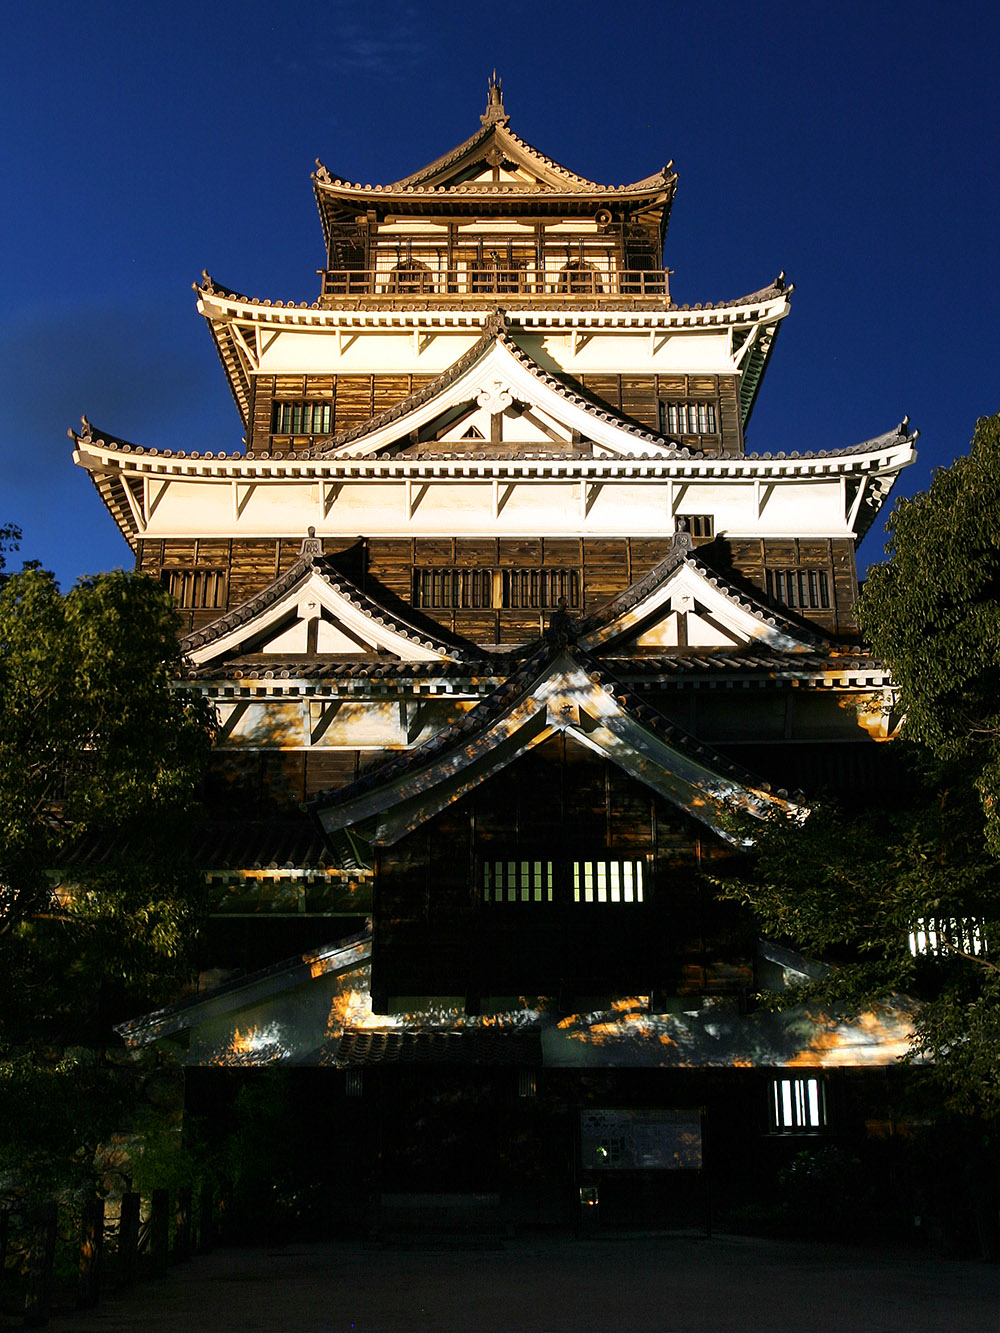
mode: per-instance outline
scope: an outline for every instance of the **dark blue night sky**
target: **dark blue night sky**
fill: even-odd
[[[370,183],[397,179],[466,138],[478,127],[490,72],[497,66],[514,131],[547,154],[599,182],[618,183],[643,177],[673,158],[681,179],[665,252],[675,301],[692,303],[733,298],[763,286],[783,269],[797,289],[749,430],[750,451],[833,448],[854,444],[892,428],[906,412],[921,431],[920,458],[896,489],[907,494],[926,487],[933,469],[966,450],[977,416],[1000,409],[997,321],[1000,181],[1000,9],[986,3],[661,3],[402,3],[94,3],[41,2],[7,7],[0,61],[4,190],[0,346],[0,519],[23,527],[22,555],[54,569],[61,581],[132,560],[85,474],[72,466],[66,430],[85,412],[97,427],[150,447],[235,450],[243,430],[190,286],[204,267],[224,285],[263,299],[315,300],[324,254],[309,176],[317,156],[335,173]],[[864,543],[863,559],[879,559],[882,537],[876,530]]]

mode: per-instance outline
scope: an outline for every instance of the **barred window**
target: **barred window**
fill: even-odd
[[[504,569],[465,569],[449,567],[416,569],[413,578],[413,600],[416,607],[440,609],[555,609],[563,600],[568,607],[579,607],[581,582],[579,570],[562,568]]]
[[[772,1079],[770,1091],[770,1120],[772,1133],[816,1133],[825,1128],[827,1121],[824,1085],[820,1079],[812,1077],[785,1076]]]
[[[489,904],[543,904],[562,903],[580,905],[641,904],[644,900],[645,857],[615,855],[584,859],[508,858],[490,858],[482,860],[481,879],[483,902]]]
[[[330,402],[314,401],[275,401],[272,405],[272,434],[329,434],[331,427],[331,406]]]
[[[577,903],[641,903],[643,899],[643,860],[636,859],[600,858],[573,862],[573,900]]]
[[[226,605],[226,573],[223,569],[189,568],[164,569],[161,576],[164,585],[174,599],[177,606],[184,609],[220,609]]]
[[[485,860],[483,864],[483,900],[488,903],[551,903],[553,899],[553,862],[541,860]]]
[[[678,528],[683,523],[690,534],[693,538],[706,539],[714,539],[714,515],[677,515]]]
[[[766,587],[768,598],[792,609],[826,609],[830,608],[829,579],[825,571],[802,569],[768,569],[766,573]]]
[[[711,402],[670,402],[660,401],[660,429],[662,433],[673,435],[696,434],[717,434],[717,414],[716,405]]]
[[[930,917],[917,919],[910,934],[910,950],[914,958],[921,955],[944,957],[957,952],[975,957],[985,956],[989,951],[982,920],[970,917]]]

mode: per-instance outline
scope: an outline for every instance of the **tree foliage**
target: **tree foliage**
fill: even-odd
[[[969,455],[936,473],[928,491],[898,502],[888,523],[887,562],[870,569],[857,606],[858,619],[876,657],[889,666],[905,714],[904,733],[942,758],[966,764],[983,801],[989,841],[1000,853],[1000,415],[979,419]]]
[[[819,803],[803,823],[775,818],[755,833],[757,850],[752,871],[723,890],[748,905],[766,933],[833,965],[828,975],[804,993],[860,1011],[897,992],[920,1000],[909,1058],[923,1065],[942,1107],[967,1116],[1000,1117],[1000,549],[1000,417],[980,419],[969,456],[936,474],[928,492],[898,503],[889,522],[888,562],[871,569],[858,606],[859,620],[876,656],[890,667],[905,716],[903,738],[918,776],[912,800],[853,815]],[[954,922],[936,933],[936,949],[924,955],[911,949],[911,931]],[[968,947],[969,929],[981,943]]]
[[[60,866],[69,848],[87,834],[108,838],[130,828],[142,828],[147,838],[186,810],[194,800],[211,735],[210,717],[203,706],[170,688],[180,669],[175,618],[168,594],[146,576],[115,572],[82,580],[64,597],[49,572],[29,568],[10,576],[0,590],[0,694],[4,702],[0,723],[0,936],[52,905],[51,871]],[[151,924],[135,918],[131,924],[148,937]],[[95,900],[82,894],[77,904],[83,913]],[[103,901],[112,903],[111,885],[103,884]],[[120,892],[128,886],[127,872],[117,878]]]
[[[147,1112],[148,1063],[105,1049],[114,1020],[139,1006],[164,1001],[189,973],[192,944],[206,908],[204,881],[184,860],[183,826],[195,815],[202,770],[214,731],[205,706],[172,688],[181,670],[176,621],[170,597],[147,576],[115,572],[83,580],[63,596],[50,573],[28,566],[0,581],[0,987],[0,1184],[27,1194],[94,1180],[96,1147],[112,1133],[128,1132]]]

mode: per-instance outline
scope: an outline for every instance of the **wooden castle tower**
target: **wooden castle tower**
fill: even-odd
[[[745,432],[792,290],[782,277],[740,299],[676,306],[662,252],[677,179],[671,165],[632,185],[601,186],[554,162],[514,134],[495,78],[479,130],[449,153],[392,185],[351,184],[320,165],[312,177],[327,250],[319,297],[309,305],[252,299],[204,277],[196,292],[246,431],[244,452],[145,449],[83,424],[74,448],[144,570],[167,584],[183,619],[189,688],[209,696],[222,726],[207,786],[211,818],[191,841],[217,905],[206,963],[221,984],[122,1029],[129,1042],[172,1042],[188,1069],[193,1100],[209,1099],[217,1070],[285,1063],[303,1072],[313,1113],[348,1145],[338,1187],[493,1190],[523,1213],[554,1208],[597,1179],[625,1217],[651,1199],[686,1198],[676,1182],[691,1165],[726,1175],[752,1151],[770,1160],[800,1134],[857,1133],[874,1114],[865,1070],[880,1071],[905,1048],[906,1024],[753,1010],[754,991],[809,972],[810,962],[764,941],[707,887],[742,853],[730,815],[805,805],[818,788],[859,792],[879,780],[876,758],[892,728],[889,679],[857,642],[855,549],[915,448],[907,423],[851,448],[748,455]],[[712,1158],[702,1156],[703,1125],[712,1125]]]

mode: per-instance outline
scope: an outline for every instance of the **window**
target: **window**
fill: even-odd
[[[553,862],[541,860],[488,860],[483,862],[483,902],[502,903],[553,902]]]
[[[967,917],[961,918],[918,918],[909,937],[911,955],[915,957],[923,955],[945,957],[956,952],[977,957],[985,956],[989,950],[982,923],[979,919]]]
[[[220,609],[226,606],[226,574],[223,569],[188,568],[163,569],[161,577],[163,583],[174,599],[177,606],[183,609]]]
[[[789,1076],[772,1079],[770,1093],[770,1121],[772,1133],[815,1133],[825,1128],[827,1123],[824,1085],[819,1078]]]
[[[825,571],[802,569],[768,569],[766,573],[766,592],[771,600],[793,609],[826,609],[830,608],[829,579]]]
[[[331,429],[331,406],[330,402],[312,401],[275,401],[272,405],[272,434],[329,434]]]
[[[577,569],[536,568],[519,570],[503,569],[464,569],[448,568],[415,569],[413,579],[413,602],[416,607],[439,609],[555,609],[563,600],[568,607],[580,607],[580,575]]]
[[[682,521],[685,526],[685,530],[695,539],[714,539],[714,515],[677,515],[677,526],[680,531]]]
[[[573,901],[579,903],[639,903],[643,901],[643,860],[600,859],[573,862]]]
[[[632,856],[606,856],[576,860],[559,860],[540,858],[484,859],[480,865],[483,902],[489,904],[537,904],[570,903],[578,905],[599,904],[641,904],[644,900],[645,857]]]
[[[662,434],[675,435],[696,434],[700,435],[717,433],[717,414],[716,405],[711,402],[667,402],[661,401],[659,406],[660,414],[660,429]]]

